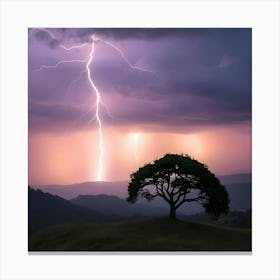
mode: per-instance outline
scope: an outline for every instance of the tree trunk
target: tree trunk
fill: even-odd
[[[176,219],[176,209],[174,205],[170,205],[170,211],[169,218],[172,219]]]

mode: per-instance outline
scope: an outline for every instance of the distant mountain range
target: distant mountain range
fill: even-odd
[[[119,198],[126,198],[127,194],[127,188],[128,182],[122,181],[117,182],[87,182],[78,184],[66,185],[54,185],[32,186],[34,188],[39,189],[45,192],[56,195],[69,200],[75,206],[81,206],[96,211],[102,209],[102,213],[111,215],[117,212],[119,216],[124,217],[134,215],[160,215],[160,213],[167,213],[169,207],[166,202],[161,199],[156,199],[151,202],[148,202],[141,198],[135,205],[130,205],[124,200]],[[225,185],[229,193],[230,201],[231,199],[230,208],[232,210],[245,210],[251,208],[251,198],[252,194],[251,185],[251,174],[247,173],[245,174],[238,174],[222,176],[219,177],[221,183]],[[177,210],[182,214],[187,215],[201,212],[203,209],[199,204],[193,203],[186,203]]]
[[[240,174],[235,174],[220,176],[218,176],[222,184],[227,185],[237,184],[244,183],[250,183],[251,185],[252,179],[252,174],[250,173],[242,173]]]
[[[101,194],[114,195],[119,197],[123,197],[123,198],[127,196],[127,188],[128,182],[124,181],[119,181],[115,182],[88,182],[66,185],[47,185],[31,186],[31,187],[42,190],[49,193],[54,194],[66,199],[72,199],[80,195],[96,195]]]
[[[96,211],[100,211],[102,213],[106,215],[117,215],[121,217],[144,216],[168,216],[168,209],[163,207],[156,207],[152,204],[146,205],[142,203],[130,204],[127,201],[116,196],[102,194],[100,195],[81,195],[75,198],[70,200],[71,203]]]

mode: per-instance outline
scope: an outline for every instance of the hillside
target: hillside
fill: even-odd
[[[29,237],[29,251],[128,251],[251,251],[251,230],[231,228],[215,225],[199,223],[179,221],[173,221],[166,218],[146,218],[144,219],[132,220],[102,224],[92,223],[76,223],[53,226],[43,229],[35,233]]]
[[[75,205],[64,199],[60,197],[45,193],[39,190],[35,190],[29,187],[28,190],[28,228],[29,232],[34,232],[34,231],[46,226],[56,224],[61,224],[66,222],[83,221],[87,221],[102,222],[111,221],[117,219],[113,216],[103,215],[102,213],[85,208]]]
[[[248,228],[248,229],[252,227],[252,216],[251,209],[247,209],[246,211],[234,211],[230,212],[227,214],[222,214],[215,222],[216,224],[221,225],[240,228]],[[182,220],[188,221],[201,222],[206,222],[211,223],[215,220],[211,215],[204,212],[200,212],[202,213],[198,213],[191,215],[178,215],[178,218]]]
[[[230,209],[233,210],[243,210],[250,209],[252,206],[252,188],[251,183],[239,183],[235,184],[229,185],[226,188],[229,194],[230,200]]]
[[[101,194],[99,195],[81,195],[75,198],[70,200],[71,203],[97,211],[101,212],[107,215],[113,215],[117,213],[117,215],[122,217],[143,216],[168,216],[168,209],[161,207],[153,207],[153,203],[148,204],[150,205],[145,205],[141,203],[133,204],[129,204],[127,201],[116,196]]]

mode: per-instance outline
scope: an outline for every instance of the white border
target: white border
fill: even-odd
[[[0,216],[1,220],[0,259],[0,279],[7,279],[131,279],[250,279],[280,279],[279,262],[279,185],[279,76],[279,1],[273,1],[158,1],[70,1],[8,1],[1,1],[1,146],[1,169]],[[41,27],[201,27],[253,27],[253,255],[70,255],[28,255],[27,248],[27,87],[27,27]]]

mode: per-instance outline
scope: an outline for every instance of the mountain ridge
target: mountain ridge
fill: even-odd
[[[88,181],[86,182],[69,184],[63,185],[64,184],[41,185],[29,185],[33,188],[48,191],[48,190],[52,193],[60,196],[67,199],[72,199],[79,195],[89,194],[93,195],[102,194],[115,195],[122,198],[126,198],[128,181],[94,181],[92,182]],[[233,174],[218,176],[222,184],[227,185],[242,183],[251,183],[251,173],[239,173],[237,174]],[[52,192],[55,190],[57,192]]]
[[[118,213],[118,216],[122,217],[143,216],[168,216],[168,209],[165,207],[159,207],[152,205],[154,204],[147,205],[140,202],[135,204],[130,204],[125,200],[116,196],[103,194],[97,195],[80,195],[73,199],[69,200],[73,204],[101,212],[108,215],[113,215],[114,213]]]
[[[32,187],[61,197],[68,200],[74,199],[81,195],[99,195],[101,194],[115,196],[124,200],[127,196],[127,186],[128,182],[122,181],[118,181],[116,182],[85,182],[77,184],[67,185],[54,185],[32,186]],[[240,174],[220,176],[219,178],[222,184],[224,184],[230,196],[230,206],[231,210],[245,210],[251,208],[251,173],[240,173]],[[189,203],[181,206],[179,210],[185,214],[190,214],[197,213],[203,210],[201,206],[194,203]],[[152,206],[168,209],[166,202],[156,198],[152,203],[146,202],[143,198],[138,200],[147,207]]]

